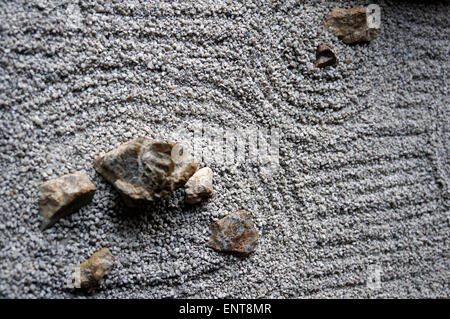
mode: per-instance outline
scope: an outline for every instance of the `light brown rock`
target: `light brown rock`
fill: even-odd
[[[79,171],[72,174],[64,175],[56,179],[50,180],[41,184],[39,188],[40,194],[40,199],[39,204],[40,208],[40,212],[44,219],[41,226],[41,231],[51,226],[60,219],[74,212],[84,205],[88,204],[93,198],[96,188],[84,171]]]
[[[185,153],[181,145],[174,142],[164,142],[152,140],[144,137],[139,137],[128,142],[105,154],[98,157],[94,162],[94,169],[99,173],[118,190],[127,206],[136,206],[146,201],[153,201],[157,199],[170,194],[176,189],[184,185],[197,169],[197,165],[188,154]]]
[[[367,15],[366,8],[362,7],[355,7],[350,9],[334,8],[325,16],[324,21],[325,28],[330,26],[336,36],[345,43],[352,44],[362,42],[368,42],[378,37],[378,29],[374,28],[370,28],[367,24]]]
[[[185,194],[186,192],[185,202],[189,204],[196,204],[213,195],[213,180],[212,178],[213,174],[211,168],[205,167],[196,172],[188,181],[185,185]]]
[[[110,251],[106,248],[101,248],[101,249],[92,254],[89,259],[88,259],[79,265],[80,271],[80,276],[79,280],[80,288],[89,290],[95,288],[99,286],[102,279],[113,266],[114,264],[114,258]]]
[[[258,240],[258,232],[254,226],[250,213],[244,210],[240,210],[214,222],[211,226],[211,234],[210,239],[206,244],[207,246],[219,251],[226,252],[235,252],[243,255],[247,255],[254,251]]]

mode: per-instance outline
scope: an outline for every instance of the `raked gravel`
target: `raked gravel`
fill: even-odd
[[[449,7],[445,2],[385,1],[266,1],[187,1],[183,2],[131,1],[35,1],[0,2],[0,298],[74,298],[249,297],[281,298],[306,297],[449,297],[449,110],[448,105]],[[279,171],[269,176],[261,174],[258,165],[247,161],[234,166],[207,158],[199,163],[214,170],[214,197],[199,206],[185,206],[183,190],[135,214],[126,211],[115,189],[93,170],[93,158],[137,136],[167,138],[180,127],[188,127],[197,120],[207,127],[241,128],[252,127],[280,130]],[[85,169],[98,188],[92,203],[44,232],[39,231],[38,186],[42,181]],[[381,6],[381,26],[379,38],[368,44],[347,46],[322,27],[323,15],[336,6],[346,8],[373,2]],[[251,211],[261,239],[254,253],[245,259],[206,248],[210,223],[240,208]],[[97,292],[89,296],[65,287],[70,267],[78,264],[102,247],[108,247],[118,261]],[[336,68],[314,69],[315,51],[321,41],[332,47],[340,60]],[[380,288],[372,289],[365,285],[373,266],[381,270]]]

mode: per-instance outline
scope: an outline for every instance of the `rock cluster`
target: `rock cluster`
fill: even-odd
[[[374,39],[378,36],[378,29],[369,27],[367,23],[367,12],[365,7],[355,7],[349,9],[335,8],[325,16],[324,21],[325,27],[331,27],[335,35],[346,44],[351,44],[370,41]]]
[[[39,204],[40,208],[40,212],[44,219],[41,226],[41,231],[51,226],[60,219],[74,212],[84,205],[88,204],[93,198],[96,188],[84,171],[79,171],[72,174],[64,175],[56,179],[50,180],[41,184],[39,188],[40,194],[40,199]]]
[[[216,250],[224,252],[235,252],[243,255],[247,255],[254,251],[258,240],[258,232],[254,226],[251,216],[246,210],[240,210],[214,222],[211,226],[211,235],[209,240],[206,245]]]
[[[126,205],[134,206],[147,201],[153,201],[171,193],[181,186],[185,185],[185,203],[190,204],[196,204],[213,195],[213,173],[210,168],[205,167],[197,171],[197,165],[189,155],[185,153],[181,145],[173,142],[162,142],[140,137],[128,142],[96,158],[94,162],[94,168],[99,173],[119,191]],[[45,182],[40,187],[40,211],[44,219],[41,229],[49,227],[61,218],[71,213],[92,200],[96,188],[83,170]],[[258,233],[253,224],[250,214],[246,210],[241,210],[211,224],[212,233],[207,246],[219,251],[232,252],[247,255],[255,249],[258,238]],[[78,266],[77,287],[90,291],[99,286],[101,280],[114,264],[114,257],[107,248],[102,248]]]
[[[197,169],[197,165],[189,155],[183,151],[182,145],[172,142],[164,142],[152,140],[144,137],[139,137],[128,142],[105,154],[98,157],[94,162],[94,169],[99,173],[118,190],[127,206],[136,206],[142,202],[154,200],[170,194],[176,189],[184,185]]]
[[[95,288],[99,286],[101,280],[114,265],[114,258],[110,251],[106,248],[102,248],[91,255],[89,259],[86,260],[78,266],[80,270],[80,288],[90,290]]]
[[[196,204],[207,198],[212,196],[213,192],[212,170],[208,167],[204,167],[196,172],[188,181],[185,185],[185,194],[186,192],[185,202],[189,204]]]

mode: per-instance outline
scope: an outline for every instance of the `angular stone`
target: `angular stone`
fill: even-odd
[[[80,273],[80,283],[80,288],[87,289],[92,289],[99,286],[101,280],[114,265],[114,258],[110,251],[106,248],[101,248],[101,249],[92,254],[91,257],[79,265]]]
[[[367,24],[367,15],[366,8],[362,7],[355,7],[349,9],[335,8],[324,17],[324,25],[327,27],[331,27],[335,35],[346,44],[350,44],[362,42],[368,42],[378,37],[378,29],[374,28],[370,28]]]
[[[99,173],[118,190],[127,206],[136,206],[146,201],[153,201],[157,199],[170,194],[176,189],[184,185],[197,169],[197,165],[187,153],[185,153],[181,145],[174,142],[166,142],[156,141],[143,137],[139,137],[128,142],[105,154],[98,157],[94,162],[94,169]]]
[[[326,45],[322,43],[317,47],[316,55],[316,59],[315,66],[318,67],[324,67],[337,64],[337,59],[335,54],[331,49],[331,48]]]
[[[51,226],[60,219],[74,212],[84,205],[88,204],[93,198],[96,188],[94,184],[90,180],[85,171],[79,171],[72,174],[64,175],[56,179],[50,180],[41,184],[39,188],[40,194],[40,199],[39,204],[40,208],[40,212],[44,219],[41,226],[41,231]]]
[[[211,226],[211,234],[210,239],[206,244],[207,246],[219,251],[228,252],[235,252],[240,254],[247,255],[252,252],[253,252],[257,244],[258,238],[258,232],[254,226],[251,216],[246,210],[240,210],[214,222]]]
[[[213,192],[212,170],[208,167],[204,167],[196,172],[188,181],[185,185],[185,191],[186,193],[185,202],[189,204],[196,204],[207,198],[212,196]]]

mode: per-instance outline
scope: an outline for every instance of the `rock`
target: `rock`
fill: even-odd
[[[200,202],[204,199],[212,196],[213,192],[212,170],[208,167],[204,167],[196,172],[188,181],[185,185],[185,191],[186,193],[185,202],[189,204],[196,204]]]
[[[40,194],[40,199],[39,204],[40,208],[40,212],[44,219],[41,226],[41,231],[51,226],[60,219],[74,212],[84,205],[88,204],[93,198],[96,188],[84,171],[79,171],[72,174],[64,175],[56,179],[50,180],[41,184],[39,188]]]
[[[322,43],[317,47],[316,55],[316,59],[315,66],[318,67],[324,67],[337,64],[337,59],[335,54],[331,49],[331,48],[326,45]]]
[[[176,189],[184,185],[197,169],[197,165],[188,154],[186,154],[180,144],[173,142],[166,142],[156,141],[143,137],[139,137],[121,145],[117,148],[97,158],[94,162],[95,169],[99,173],[118,190],[127,206],[136,206],[146,201],[151,201],[170,194]]]
[[[370,28],[367,24],[367,15],[366,8],[362,7],[356,7],[348,9],[335,8],[325,16],[324,23],[325,27],[331,27],[335,35],[346,44],[350,44],[370,41],[374,39],[378,36],[378,29],[374,28]]]
[[[240,254],[247,255],[252,252],[253,252],[257,244],[258,237],[258,233],[248,212],[244,210],[240,210],[237,212],[229,215],[215,222],[211,226],[211,231],[212,233],[210,239],[207,243],[207,246],[219,251],[230,252],[235,252]]]
[[[114,258],[110,251],[106,248],[101,248],[101,249],[92,254],[91,257],[79,265],[80,272],[80,276],[79,280],[80,288],[85,289],[91,289],[95,288],[99,286],[101,280],[114,265]]]

